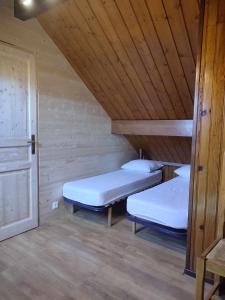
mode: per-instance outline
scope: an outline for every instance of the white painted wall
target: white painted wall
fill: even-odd
[[[62,186],[64,182],[73,179],[80,178],[113,170],[117,168],[123,163],[135,157],[136,153],[124,137],[112,135],[110,134],[111,123],[109,118],[60,52],[44,31],[36,20],[31,20],[23,22],[14,18],[10,5],[10,1],[0,0],[0,40],[19,46],[32,51],[36,57],[37,67],[39,102],[39,117],[40,167],[39,171],[40,175],[40,196],[39,203],[41,224],[45,221],[51,213],[52,202],[62,198]]]

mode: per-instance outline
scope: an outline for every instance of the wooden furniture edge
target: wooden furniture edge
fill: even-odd
[[[112,130],[111,130],[113,134],[134,135],[157,136],[173,136],[188,137],[192,137],[193,125],[193,120],[113,120],[112,123]]]

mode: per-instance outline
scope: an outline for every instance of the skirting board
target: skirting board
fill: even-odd
[[[196,278],[196,272],[190,270],[186,268],[185,267],[183,274],[186,275],[190,276],[191,277]],[[214,283],[213,279],[209,278],[206,278],[205,281],[206,282],[210,284],[213,284]]]

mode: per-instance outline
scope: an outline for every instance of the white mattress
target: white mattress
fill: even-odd
[[[189,192],[189,180],[181,177],[177,177],[175,178],[155,187],[133,195],[127,199],[127,209],[128,213],[136,217],[170,227],[177,229],[186,229],[188,221],[188,214]]]
[[[64,184],[63,189],[63,196],[71,200],[84,204],[94,206],[104,206],[118,200],[131,194],[145,189],[156,184],[160,183],[162,176],[162,172],[158,170],[152,173],[147,173],[138,171],[134,171],[124,170],[121,169],[116,171],[97,176],[66,183]]]

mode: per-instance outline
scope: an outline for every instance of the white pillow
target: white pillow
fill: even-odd
[[[178,176],[188,179],[190,179],[190,165],[186,165],[184,166],[179,168],[174,171]]]
[[[160,162],[151,160],[145,160],[140,159],[136,160],[133,160],[121,166],[122,169],[128,170],[139,171],[151,173],[150,172],[160,169],[163,165]]]

